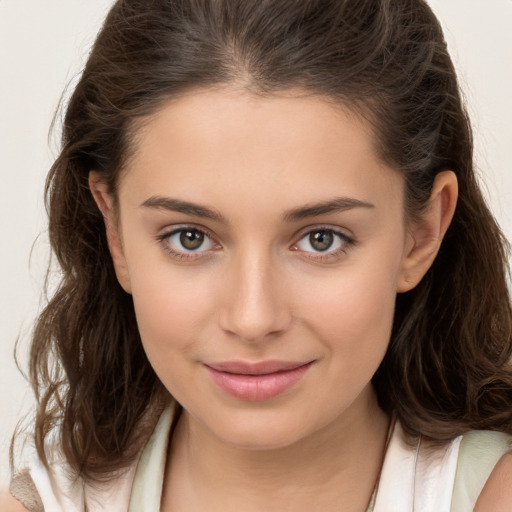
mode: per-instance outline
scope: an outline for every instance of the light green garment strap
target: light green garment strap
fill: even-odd
[[[373,492],[371,497],[369,505],[366,511],[367,512],[373,512],[375,507],[377,491],[377,487],[376,487]]]
[[[168,444],[171,425],[176,413],[176,407],[173,405],[166,408],[162,414],[140,457],[132,488],[128,512],[159,512],[166,461]]]
[[[460,446],[451,507],[451,512],[472,512],[479,496],[487,480],[495,466],[504,454],[512,450],[511,437],[503,433],[487,431],[471,431],[463,436]]]

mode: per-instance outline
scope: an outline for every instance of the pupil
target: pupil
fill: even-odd
[[[333,243],[334,239],[333,234],[327,231],[318,231],[310,234],[310,241],[311,245],[315,250],[320,251],[325,251],[331,247]]]
[[[204,240],[204,234],[198,231],[194,230],[186,230],[181,233],[180,237],[180,241],[183,247],[189,250],[194,250],[199,248],[202,244]]]

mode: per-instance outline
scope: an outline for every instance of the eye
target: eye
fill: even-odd
[[[293,249],[309,253],[317,254],[319,256],[335,256],[345,252],[354,242],[351,238],[344,234],[328,228],[320,228],[308,231],[293,247]]]
[[[180,249],[184,249],[188,251],[194,251],[199,250],[205,241],[206,235],[202,232],[196,229],[186,229],[178,232],[169,237],[169,241],[175,245],[181,245]]]
[[[188,226],[175,229],[168,233],[165,233],[159,236],[158,239],[166,251],[177,258],[182,259],[189,257],[199,256],[203,253],[219,247],[205,232],[198,228]]]

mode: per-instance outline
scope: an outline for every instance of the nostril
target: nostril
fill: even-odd
[[[224,310],[220,317],[220,327],[225,331],[247,342],[256,342],[268,339],[273,339],[289,329],[290,321],[290,316],[287,312],[285,307],[281,306],[279,309],[274,305],[268,304],[265,311],[261,307],[255,308],[244,308],[239,305],[230,309]]]

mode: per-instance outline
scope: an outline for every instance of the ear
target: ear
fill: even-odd
[[[435,178],[429,202],[421,217],[409,226],[402,265],[397,285],[397,292],[405,292],[414,288],[421,280],[432,264],[439,250],[441,243],[454,215],[458,194],[458,185],[456,175],[451,171],[442,171]]]
[[[113,195],[109,192],[107,184],[103,181],[99,173],[92,171],[89,174],[89,187],[96,203],[104,218],[107,239],[117,278],[121,286],[127,293],[131,293],[131,288],[129,274],[123,248],[119,223],[114,206],[115,204]]]

